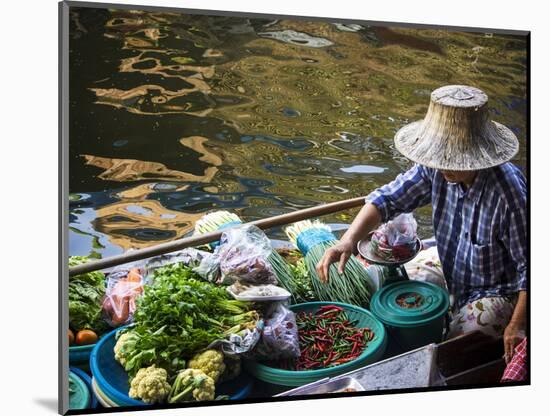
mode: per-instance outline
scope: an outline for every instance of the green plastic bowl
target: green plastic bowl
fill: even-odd
[[[336,305],[344,308],[349,320],[353,321],[357,320],[357,327],[361,328],[368,327],[374,332],[375,336],[361,355],[354,360],[349,362],[325,369],[296,371],[274,368],[253,360],[245,360],[244,365],[247,371],[258,379],[271,384],[296,387],[327,377],[333,377],[365,366],[373,363],[381,359],[385,351],[387,342],[386,333],[384,326],[375,316],[365,309],[352,305],[335,302],[313,302],[294,305],[289,307],[294,313],[303,312],[315,312],[321,307],[327,305]]]

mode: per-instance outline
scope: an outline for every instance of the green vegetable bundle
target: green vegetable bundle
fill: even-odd
[[[106,324],[101,318],[102,303],[105,293],[105,276],[102,272],[94,271],[70,277],[68,286],[69,304],[69,323],[71,328],[76,331],[84,329],[90,329],[99,332],[106,329]],[[69,266],[72,267],[90,261],[89,257],[77,256],[73,256],[69,258]]]
[[[319,300],[316,295],[313,289],[312,282],[310,275],[305,262],[305,258],[300,258],[295,265],[289,264],[289,268],[290,268],[293,274],[293,281],[296,288],[293,296],[297,303],[310,302]]]
[[[276,275],[280,285],[292,294],[293,303],[300,303],[307,300],[302,298],[299,293],[300,289],[294,281],[294,275],[289,265],[276,250],[272,250],[267,259]],[[242,223],[242,221],[236,214],[225,211],[216,211],[203,216],[195,225],[195,235],[199,235],[219,230]]]
[[[167,370],[170,375],[183,368],[186,360],[215,341],[225,339],[231,334],[243,335],[248,330],[253,330],[259,319],[258,313],[250,308],[252,303],[232,300],[224,287],[220,287],[202,280],[189,268],[181,264],[175,264],[157,269],[154,273],[151,285],[145,287],[143,295],[137,300],[137,306],[134,315],[134,324],[129,330],[130,336],[126,336],[123,345],[118,346],[119,360],[131,377],[141,368],[154,364]]]
[[[339,274],[334,263],[329,269],[329,282],[322,283],[315,269],[327,249],[336,243],[336,238],[328,226],[317,220],[313,222],[309,220],[305,220],[296,223],[286,228],[285,232],[291,241],[298,247],[305,257],[305,265],[310,274],[313,291],[319,300],[341,302],[365,307],[369,304],[371,296],[374,291],[374,286],[364,266],[353,256],[347,261],[343,274]]]

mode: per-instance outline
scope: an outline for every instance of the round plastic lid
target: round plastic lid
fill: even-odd
[[[415,281],[404,281],[394,283],[384,287],[376,292],[372,298],[370,304],[370,310],[379,319],[388,325],[402,327],[412,327],[422,325],[439,318],[448,311],[449,303],[449,295],[440,287],[430,283]]]
[[[81,378],[71,371],[69,373],[69,379],[73,382],[70,383],[72,390],[69,394],[69,409],[85,409],[90,407],[91,395],[87,385]]]

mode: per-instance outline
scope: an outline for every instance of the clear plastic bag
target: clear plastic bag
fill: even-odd
[[[284,302],[279,302],[274,304],[268,316],[271,316],[266,320],[261,338],[253,352],[254,358],[273,360],[289,358],[296,358],[300,356],[299,340],[295,314],[285,306]]]
[[[276,276],[268,260],[268,258],[272,251],[271,243],[262,230],[255,226],[247,224],[229,229],[223,233],[220,241],[220,245],[216,250],[215,255],[219,256],[221,274],[224,281],[248,283],[253,284],[276,284],[277,280]]]
[[[209,253],[205,252],[205,254],[202,258],[200,263],[192,269],[204,279],[210,282],[220,284],[224,283],[220,275],[220,261],[219,256],[216,252],[214,253]]]
[[[383,242],[389,246],[394,246],[407,245],[416,242],[417,236],[417,223],[412,213],[407,213],[399,215],[392,220],[384,224],[375,231],[375,234],[381,242]]]
[[[145,284],[145,268],[143,263],[134,263],[117,267],[110,272],[107,279],[107,284],[105,296],[102,305],[102,313],[103,317],[108,324],[113,327],[117,327],[131,323],[136,307],[136,300],[143,292],[143,287]]]
[[[414,254],[417,247],[417,224],[412,213],[408,213],[399,215],[392,220],[382,225],[372,233],[371,242],[370,246],[375,255],[387,261],[396,261],[409,258]]]
[[[206,349],[208,349],[220,347],[223,353],[230,356],[238,355],[250,352],[257,344],[261,337],[262,331],[264,327],[264,319],[259,319],[254,329],[247,329],[237,334],[236,333],[230,334],[228,338],[223,340],[217,340],[211,343]]]
[[[145,266],[146,270],[150,273],[158,268],[177,263],[182,263],[188,266],[193,267],[198,267],[203,259],[211,255],[211,253],[193,248],[185,248],[185,249],[178,251],[157,256],[146,261]]]

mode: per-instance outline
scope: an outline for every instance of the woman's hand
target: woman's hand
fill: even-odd
[[[329,278],[329,268],[332,263],[339,261],[338,271],[341,275],[344,271],[344,268],[347,261],[353,253],[354,245],[353,241],[347,240],[341,240],[334,246],[326,250],[322,258],[316,266],[316,270],[321,282],[328,282]]]
[[[507,365],[512,359],[514,354],[514,350],[516,346],[520,343],[525,336],[524,326],[512,321],[511,321],[505,329],[503,337],[504,345],[504,358]]]

